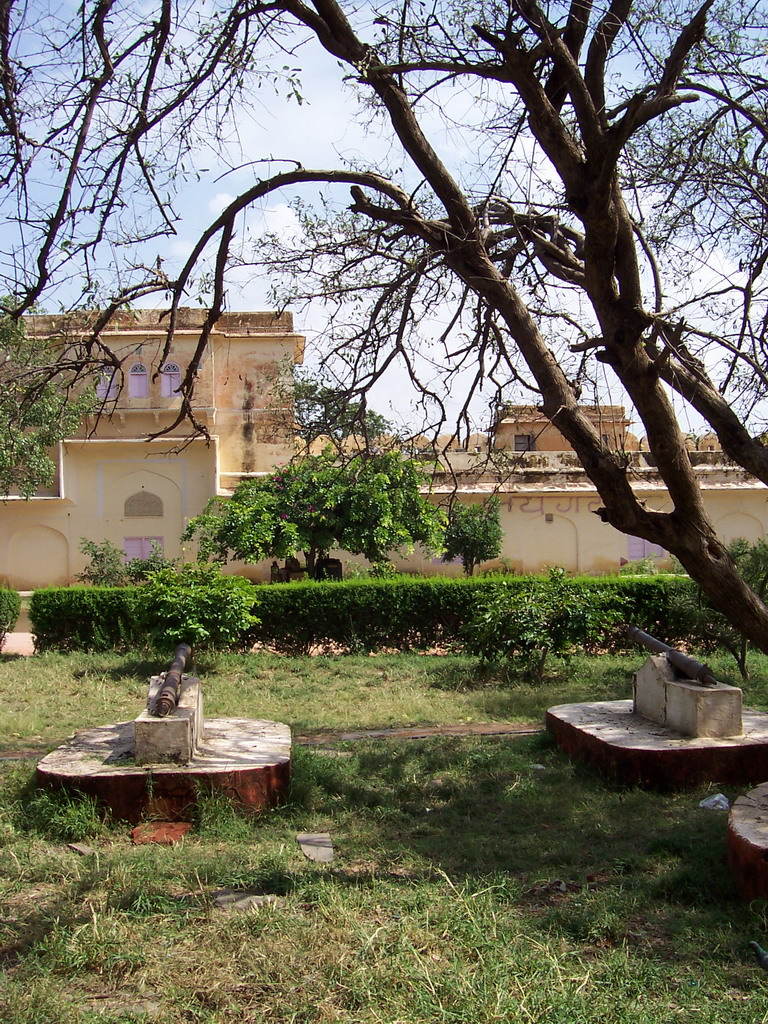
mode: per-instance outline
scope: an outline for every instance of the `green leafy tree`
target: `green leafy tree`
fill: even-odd
[[[329,451],[296,462],[275,471],[267,477],[241,482],[230,499],[212,498],[204,512],[189,523],[184,540],[198,539],[200,557],[225,561],[229,556],[251,563],[268,557],[285,558],[303,551],[308,572],[312,573],[317,559],[337,547],[375,562],[383,562],[389,553],[421,543],[433,551],[441,546],[445,515],[420,493],[425,476],[418,466],[393,452],[368,456],[360,455],[340,464]]]
[[[294,414],[299,436],[308,444],[318,438],[325,437],[340,441],[352,435],[362,435],[370,442],[394,432],[392,423],[379,413],[364,406],[361,401],[351,401],[347,393],[327,387],[310,378],[297,378],[294,385]]]
[[[147,583],[139,589],[139,617],[159,647],[173,647],[185,641],[194,647],[214,649],[238,646],[247,630],[260,620],[252,613],[256,602],[256,590],[244,577],[224,575],[217,564],[186,563],[177,568],[164,568],[150,574]]]
[[[52,452],[57,443],[72,433],[95,402],[92,390],[77,394],[71,393],[61,380],[52,381],[51,376],[55,371],[56,357],[45,340],[26,338],[23,325],[7,316],[0,317],[0,493],[9,494],[15,491],[23,497],[29,497],[38,489],[50,485],[55,477],[56,467]]]
[[[538,682],[542,681],[546,659],[550,655],[567,657],[584,644],[600,639],[607,627],[618,621],[620,614],[615,595],[606,595],[569,578],[562,567],[553,567],[546,578],[531,578],[526,586],[504,584],[480,604],[464,635],[466,651],[486,662],[506,660],[521,664],[526,672]]]
[[[482,562],[499,556],[503,539],[503,533],[499,518],[499,499],[493,496],[482,504],[465,505],[457,501],[452,505],[449,513],[445,536],[444,561],[450,561],[457,557],[461,558],[465,574],[473,575],[475,567]]]

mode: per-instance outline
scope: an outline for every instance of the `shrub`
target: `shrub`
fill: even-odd
[[[110,541],[106,539],[100,543],[81,537],[80,551],[88,557],[89,561],[83,571],[75,575],[75,579],[81,582],[98,586],[117,587],[124,586],[129,582],[126,570],[124,552]]]
[[[465,505],[458,501],[454,502],[449,514],[445,535],[445,548],[442,561],[451,561],[457,557],[461,558],[465,574],[472,575],[476,566],[485,561],[499,557],[504,534],[500,523],[499,498],[491,497],[483,505],[477,504]]]
[[[169,558],[164,555],[163,550],[154,540],[151,546],[151,552],[147,558],[134,558],[127,561],[124,567],[128,582],[132,584],[139,584],[147,581],[152,573],[165,569],[174,569],[178,564],[178,560]]]
[[[238,646],[247,630],[260,621],[252,612],[256,599],[256,589],[244,577],[223,575],[219,564],[201,563],[185,563],[179,568],[164,568],[150,574],[147,583],[138,588],[139,618],[159,647],[165,647],[187,642],[195,647],[222,648]]]
[[[7,633],[11,631],[17,620],[19,615],[21,605],[21,601],[19,593],[13,590],[5,588],[0,588],[0,649],[3,646]]]
[[[532,677],[541,682],[547,655],[567,656],[588,642],[601,638],[605,632],[605,627],[617,621],[622,614],[615,594],[569,579],[562,568],[554,567],[545,579],[529,579],[521,586],[511,586],[505,583],[485,597],[464,632],[466,650],[484,661],[507,659],[520,662]]]
[[[704,647],[723,647],[733,658],[744,681],[749,679],[748,655],[751,644],[724,616],[710,605],[700,588],[691,580],[688,587],[680,588],[673,594],[671,613],[676,620],[686,625],[686,632]],[[761,540],[751,543],[743,538],[735,538],[729,546],[728,550],[740,574],[761,600],[765,600],[768,592],[768,542]]]
[[[340,651],[395,649],[420,649],[461,643],[462,629],[471,621],[479,605],[503,587],[508,595],[530,587],[532,579],[511,576],[464,578],[402,576],[392,580],[375,579],[293,583],[253,587],[244,580],[234,584],[243,597],[238,609],[258,603],[259,622],[253,622],[238,642],[248,646],[258,641],[282,653],[300,653],[322,644]],[[93,650],[146,644],[148,625],[139,625],[136,608],[146,584],[135,588],[78,587],[37,590],[33,596],[30,611],[38,649]],[[573,578],[569,583],[585,592],[603,595],[608,607],[618,610],[623,624],[632,622],[669,643],[686,637],[685,622],[674,612],[677,590],[695,592],[688,577],[659,576],[638,578],[614,577]],[[615,616],[609,616],[589,641],[599,648],[627,648],[626,631]],[[216,599],[219,608],[228,601],[220,595]]]
[[[64,588],[49,588],[34,591],[30,604],[30,617],[37,650],[94,650],[123,649],[145,643],[147,638],[140,633],[136,617],[137,605],[136,588],[120,587],[75,586]]]

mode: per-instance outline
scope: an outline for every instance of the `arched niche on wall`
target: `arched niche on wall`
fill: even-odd
[[[30,590],[41,587],[67,584],[69,580],[69,545],[66,537],[57,530],[46,526],[36,525],[16,530],[11,536],[9,546],[8,573],[11,584],[15,589]]]
[[[715,522],[715,528],[719,538],[727,545],[736,538],[743,538],[752,543],[765,538],[765,529],[763,523],[756,517],[747,513],[738,511],[729,513]]]
[[[579,543],[577,526],[570,518],[554,513],[544,512],[542,525],[537,525],[535,541],[531,544],[525,559],[526,570],[538,571],[554,566],[560,566],[571,572],[579,571]]]
[[[153,469],[133,466],[113,466],[104,486],[104,513],[107,518],[113,520],[144,518],[158,519],[162,518],[170,522],[182,516],[182,491],[172,476],[164,474],[156,468],[158,464],[154,464]],[[170,470],[174,463],[169,463]]]

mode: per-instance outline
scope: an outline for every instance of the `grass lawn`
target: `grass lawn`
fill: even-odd
[[[609,1024],[691,1021],[755,1024],[768,1021],[768,975],[758,969],[746,944],[752,938],[768,946],[768,903],[739,903],[725,864],[726,814],[698,809],[704,790],[669,796],[612,787],[564,758],[541,737],[364,741],[325,749],[295,748],[292,801],[268,817],[247,821],[218,799],[204,799],[191,836],[175,847],[132,847],[125,826],[102,823],[89,805],[31,789],[34,761],[0,762],[0,1019],[4,1024],[103,1021],[413,1024],[483,1024],[496,1021]],[[250,715],[287,721],[299,732],[475,720],[538,721],[550,703],[628,696],[627,673],[640,659],[582,659],[554,670],[543,687],[480,675],[468,659],[408,656],[289,659],[258,656],[217,658],[201,666],[208,713]],[[0,658],[0,748],[55,745],[77,726],[133,717],[144,696],[150,664],[116,656]],[[336,859],[328,866],[304,860],[294,839],[297,832],[331,832]],[[233,887],[275,898],[249,913],[229,914],[212,905],[216,892]],[[768,662],[757,659],[745,703],[766,708]],[[81,855],[66,844],[86,841],[94,853]]]

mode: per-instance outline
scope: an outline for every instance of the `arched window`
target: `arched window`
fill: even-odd
[[[162,397],[174,397],[179,391],[181,383],[181,371],[179,365],[175,363],[165,363],[161,370],[161,393]]]
[[[124,518],[162,517],[164,511],[162,498],[154,493],[143,490],[130,496],[125,500],[124,509]]]
[[[147,368],[142,362],[137,362],[130,367],[129,376],[129,385],[128,392],[130,398],[144,398],[148,397],[149,391],[149,381]]]
[[[116,369],[112,367],[104,367],[100,373],[99,379],[96,385],[96,396],[103,401],[110,401],[117,398],[118,390],[118,382]]]

